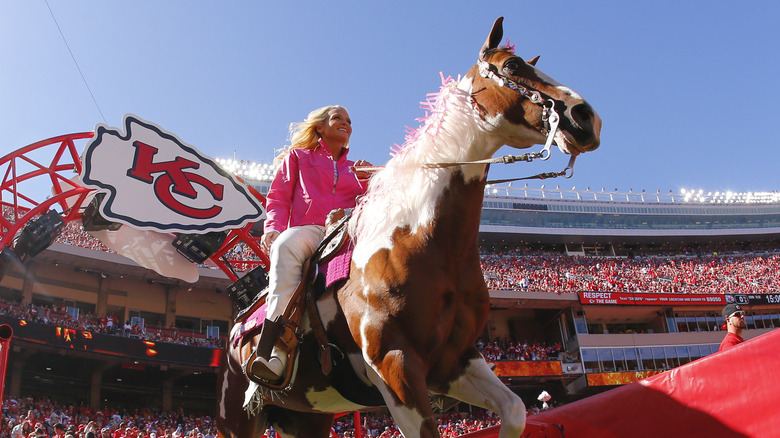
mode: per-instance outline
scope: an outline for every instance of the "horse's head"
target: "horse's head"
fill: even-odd
[[[503,33],[502,26],[503,16],[496,21],[479,55],[479,60],[469,71],[461,83],[461,88],[470,86],[473,99],[483,118],[491,129],[496,130],[504,144],[518,148],[526,148],[536,144],[549,144],[552,139],[562,152],[573,155],[597,149],[600,142],[601,120],[591,106],[576,92],[558,83],[535,67],[538,57],[526,62],[514,54],[512,48],[498,48]],[[554,124],[556,118],[560,119],[556,131]]]

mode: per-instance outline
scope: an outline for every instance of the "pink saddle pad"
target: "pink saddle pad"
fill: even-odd
[[[253,333],[262,326],[266,316],[267,303],[264,303],[252,312],[241,324],[238,329],[234,329],[231,340],[235,349],[246,334]]]
[[[353,246],[351,242],[347,242],[342,248],[337,255],[328,262],[319,266],[320,272],[325,274],[326,286],[327,287],[340,280],[348,278],[350,270],[351,257],[353,250]],[[231,340],[234,347],[237,347],[245,335],[254,333],[257,329],[261,328],[267,314],[267,304],[264,303],[247,316],[238,328],[233,330]]]
[[[324,273],[325,277],[326,287],[330,287],[334,282],[348,278],[350,270],[351,257],[353,252],[353,245],[351,241],[348,241],[332,259],[326,263],[319,266],[320,273]]]

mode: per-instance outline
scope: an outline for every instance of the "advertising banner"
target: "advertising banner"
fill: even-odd
[[[645,293],[603,292],[593,292],[589,291],[579,293],[581,304],[586,304],[633,305],[665,305],[681,306],[688,305],[726,305],[726,296],[722,294],[667,294]]]
[[[603,386],[622,385],[634,382],[664,372],[660,370],[650,370],[646,371],[624,372],[598,373],[587,374],[587,378],[588,386]]]
[[[530,376],[558,376],[562,375],[561,361],[497,361],[489,363],[495,365],[494,371],[498,377]]]
[[[173,343],[148,341],[134,338],[124,337],[95,333],[84,330],[62,327],[20,320],[0,315],[0,324],[7,324],[13,328],[15,342],[26,342],[68,349],[95,353],[127,359],[131,361],[135,359],[165,363],[174,363],[193,366],[218,368],[219,364],[221,349],[185,345]]]

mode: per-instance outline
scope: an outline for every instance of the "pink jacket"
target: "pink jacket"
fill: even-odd
[[[320,140],[320,146],[314,149],[292,149],[284,159],[275,176],[266,199],[267,215],[264,226],[265,233],[272,230],[281,232],[290,227],[305,225],[324,225],[328,213],[334,209],[355,207],[356,197],[364,193],[367,187],[368,180],[359,180],[350,169],[354,162],[346,159],[349,149],[345,149],[335,165],[329,148]]]

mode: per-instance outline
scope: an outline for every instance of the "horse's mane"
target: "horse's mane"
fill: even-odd
[[[409,227],[411,233],[421,232],[422,228],[433,220],[437,200],[449,182],[449,176],[457,167],[432,169],[422,167],[428,163],[466,161],[468,150],[463,146],[471,143],[478,131],[478,115],[472,105],[469,93],[458,88],[458,81],[442,77],[442,85],[439,92],[429,94],[421,106],[426,112],[425,118],[416,119],[424,123],[415,130],[408,132],[404,145],[395,148],[393,156],[385,166],[371,178],[367,192],[355,210],[354,218],[350,223],[350,233],[357,241],[353,260],[362,267],[377,249],[392,247],[391,234],[397,228]]]

